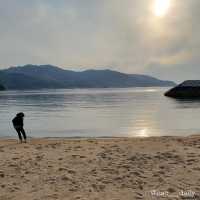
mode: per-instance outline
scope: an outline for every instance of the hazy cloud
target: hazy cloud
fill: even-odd
[[[200,5],[200,0],[171,0],[172,4],[169,12],[165,17],[161,18],[155,17],[152,11],[154,0],[60,0],[56,1],[52,0],[0,0],[0,66],[3,68],[13,65],[21,65],[29,63],[36,64],[45,64],[49,63],[71,69],[102,68],[110,68],[130,73],[143,73],[155,75],[159,77],[173,80],[194,79],[199,79],[200,69],[199,65],[200,61],[199,55],[200,47],[200,28],[198,22],[200,15],[199,9]]]

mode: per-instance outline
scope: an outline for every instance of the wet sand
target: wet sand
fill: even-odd
[[[60,138],[48,139],[30,139],[27,144],[19,144],[15,139],[4,139],[0,140],[0,200],[83,200],[121,200],[150,199],[200,199],[200,136],[192,136],[188,137],[162,137],[140,138],[121,138],[99,139],[64,139]]]

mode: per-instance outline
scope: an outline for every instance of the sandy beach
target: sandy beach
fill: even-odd
[[[0,200],[79,200],[124,200],[147,199],[200,199],[200,136],[191,136],[189,137],[162,137],[140,138],[121,138],[99,139],[30,139],[27,144],[19,144],[17,140],[13,139],[0,139]]]

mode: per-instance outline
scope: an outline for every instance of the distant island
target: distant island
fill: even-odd
[[[0,80],[6,89],[11,90],[36,89],[41,89],[71,88],[115,88],[138,87],[158,87],[175,86],[175,83],[171,81],[166,81],[157,79],[153,77],[145,75],[131,74],[127,74],[115,71],[109,70],[87,70],[79,72],[67,70],[54,66],[50,65],[26,65],[24,66],[11,67],[7,69],[0,70]]]
[[[165,95],[165,96],[175,98],[191,98],[189,99],[196,98],[200,98],[200,80],[187,80],[166,92]]]

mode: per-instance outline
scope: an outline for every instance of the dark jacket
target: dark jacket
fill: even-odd
[[[16,116],[12,121],[14,127],[23,127],[24,123],[23,125],[23,117],[21,116]]]

